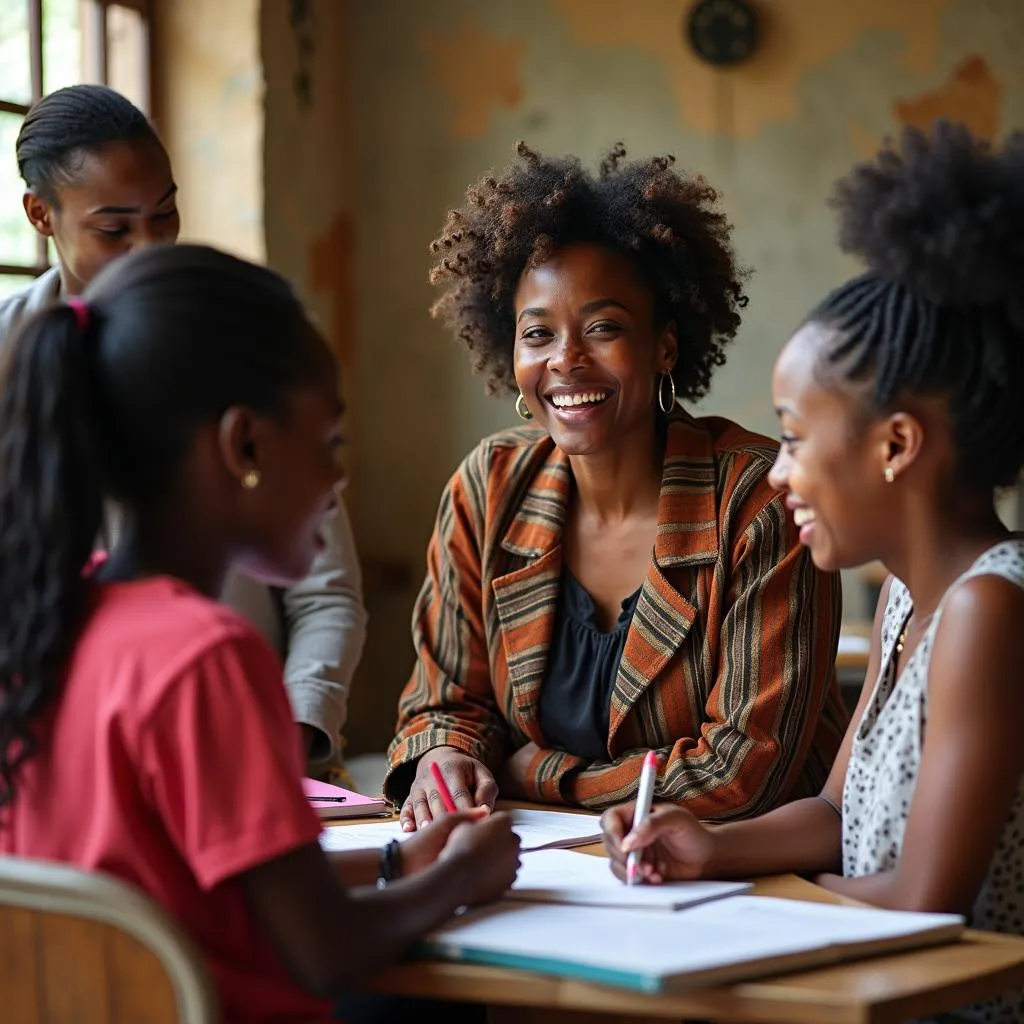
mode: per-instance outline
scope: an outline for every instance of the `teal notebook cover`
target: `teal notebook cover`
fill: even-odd
[[[417,944],[412,953],[414,958],[441,960],[490,966],[497,966],[596,983],[652,994],[661,993],[665,984],[665,978],[623,970],[615,970],[581,963],[568,959],[555,959],[545,956],[533,956],[485,950],[461,948],[457,944],[424,940]]]

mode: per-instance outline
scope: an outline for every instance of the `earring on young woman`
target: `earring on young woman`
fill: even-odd
[[[533,415],[526,405],[524,395],[520,391],[515,403],[515,410],[519,417],[525,421],[532,419]]]
[[[261,483],[261,476],[260,471],[254,468],[245,472],[241,479],[241,484],[244,489],[249,490],[255,489]]]

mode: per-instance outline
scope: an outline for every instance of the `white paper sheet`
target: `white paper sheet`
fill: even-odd
[[[742,882],[694,881],[657,885],[625,885],[612,872],[608,861],[604,858],[558,849],[534,851],[529,857],[522,858],[520,869],[509,898],[538,902],[548,902],[672,911],[747,891],[752,885]]]
[[[837,653],[856,654],[866,654],[870,653],[871,641],[870,637],[865,637],[854,634],[841,634],[838,641]]]
[[[523,851],[528,851],[544,849],[564,848],[601,842],[602,836],[598,815],[543,810],[517,809],[512,811],[514,831],[521,837]]]
[[[563,848],[597,842],[601,840],[598,816],[545,810],[518,810],[513,810],[514,831],[520,836],[523,851],[551,848]],[[327,828],[320,835],[320,847],[326,851],[380,848],[393,839],[403,840],[414,834],[402,831],[399,820]]]

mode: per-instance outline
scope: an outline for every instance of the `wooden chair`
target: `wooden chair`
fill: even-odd
[[[24,858],[0,857],[0,1019],[11,1024],[215,1024],[220,1019],[215,994],[203,964],[194,947],[173,920],[149,898],[117,879],[63,865]]]

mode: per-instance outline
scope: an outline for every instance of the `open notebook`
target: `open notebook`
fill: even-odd
[[[673,911],[748,891],[753,886],[745,882],[693,881],[654,885],[626,885],[613,875],[608,859],[559,849],[533,851],[530,856],[522,858],[518,875],[507,898],[532,902],[544,902]]]
[[[962,932],[964,919],[954,915],[906,913],[745,895],[737,895],[673,913],[656,913],[646,910],[505,901],[463,913],[419,942],[415,952],[419,957],[504,966],[654,993],[722,983],[955,940]]]
[[[523,851],[543,849],[565,848],[599,842],[601,838],[598,816],[594,815],[542,810],[517,809],[512,811],[514,831],[519,835]],[[404,840],[412,834],[403,832],[400,823],[396,820],[327,830],[320,836],[320,846],[326,850],[339,850],[383,847],[392,839]]]
[[[340,787],[308,778],[303,778],[302,783],[304,793],[321,819],[328,820],[376,816],[390,813],[389,806],[383,798],[366,796]]]

